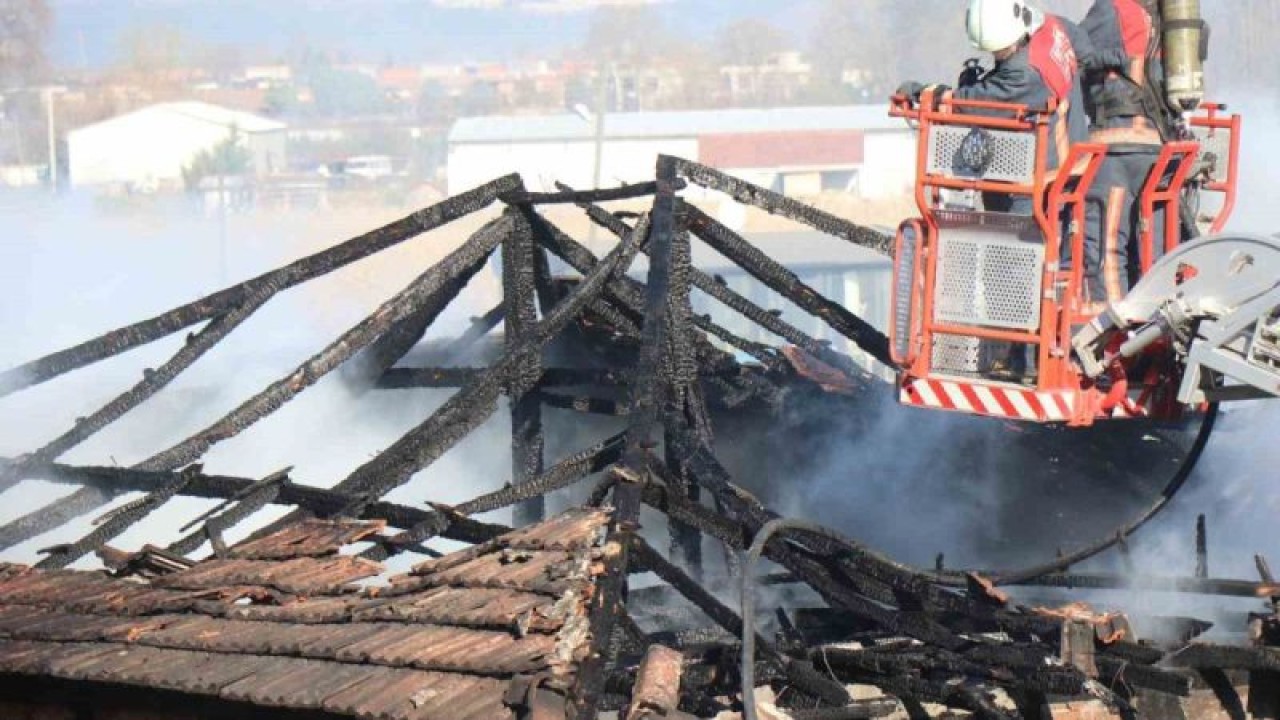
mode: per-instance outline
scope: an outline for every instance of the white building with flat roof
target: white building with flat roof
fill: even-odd
[[[261,176],[286,170],[286,125],[271,119],[202,102],[187,101],[156,104],[68,132],[67,139],[70,182],[75,186],[110,185],[157,187],[178,187],[182,181],[182,170],[200,153],[215,147],[232,137],[250,152],[253,172]]]
[[[597,143],[595,122],[572,113],[547,116],[495,116],[462,118],[452,126],[448,139],[448,189],[452,195],[504,174],[518,171],[532,190],[553,190],[556,180],[580,188],[591,187],[598,144],[601,157],[601,184],[606,187],[652,179],[658,154],[673,155],[705,163],[776,190],[800,196],[823,190],[847,190],[867,198],[899,196],[910,190],[914,179],[915,135],[902,119],[889,118],[887,105],[852,105],[848,106],[606,114],[602,136]]]

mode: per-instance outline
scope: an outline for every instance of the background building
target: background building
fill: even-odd
[[[232,138],[245,153],[248,172],[260,176],[282,171],[286,166],[286,125],[278,121],[205,103],[189,101],[157,104],[71,131],[67,136],[71,184],[78,186],[113,184],[146,189],[180,186],[184,178],[183,171],[199,154],[211,152]]]
[[[456,121],[448,135],[448,188],[451,195],[505,173],[519,172],[533,189],[550,190],[558,180],[583,189],[591,185],[597,148],[601,154],[601,185],[606,186],[651,179],[657,155],[668,154],[698,160],[787,194],[807,195],[826,190],[850,191],[864,198],[896,197],[908,192],[913,180],[915,148],[914,134],[901,119],[890,118],[884,105],[609,114],[604,119],[603,135],[597,143],[595,122],[580,115],[467,117]]]

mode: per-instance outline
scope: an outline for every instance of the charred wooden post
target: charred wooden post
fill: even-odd
[[[1194,576],[1199,579],[1205,579],[1209,578],[1206,515],[1201,514],[1197,516],[1195,540],[1196,558]]]
[[[505,340],[507,351],[512,352],[521,346],[532,333],[537,323],[535,259],[538,250],[535,246],[532,227],[518,210],[513,210],[514,219],[502,246],[502,280],[504,296]],[[541,401],[536,385],[542,373],[541,351],[522,356],[506,382],[512,431],[512,483],[518,485],[529,482],[544,471],[544,444]],[[520,527],[540,521],[545,517],[545,498],[537,495],[515,505],[512,525]]]
[[[595,718],[598,699],[604,684],[604,646],[611,632],[615,618],[623,613],[628,562],[632,536],[638,524],[642,489],[648,471],[645,459],[663,405],[670,396],[669,379],[662,374],[670,362],[668,299],[672,283],[672,245],[676,230],[673,163],[659,161],[657,177],[658,186],[650,217],[652,225],[642,220],[629,235],[639,243],[648,236],[651,256],[644,310],[643,343],[640,350],[632,392],[637,415],[626,433],[623,459],[612,471],[612,494],[615,507],[608,546],[610,550],[605,577],[593,602],[591,655],[583,663],[579,678],[571,694],[570,720]]]
[[[692,321],[690,282],[693,269],[689,234],[685,226],[687,219],[683,212],[677,216],[677,228],[671,237],[671,287],[668,296],[670,359],[667,370],[671,389],[663,412],[668,418],[674,414],[689,417],[688,424],[709,437],[710,432],[693,353],[693,333],[697,330]],[[663,426],[663,444],[666,463],[675,484],[673,491],[683,493],[693,504],[699,501],[700,493],[677,449],[681,441],[677,435],[685,428],[666,421]],[[697,528],[677,521],[670,521],[672,555],[689,568],[695,578],[702,576],[702,537]]]

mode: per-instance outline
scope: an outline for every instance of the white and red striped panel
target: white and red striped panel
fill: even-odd
[[[900,402],[906,405],[971,413],[989,416],[1036,422],[1069,422],[1076,408],[1077,392],[1044,392],[1010,386],[945,380],[913,379],[900,389]]]

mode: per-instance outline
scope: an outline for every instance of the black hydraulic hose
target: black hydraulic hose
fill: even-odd
[[[1185,485],[1203,453],[1216,422],[1218,414],[1218,403],[1212,403],[1207,409],[1201,427],[1184,463],[1161,492],[1155,502],[1135,518],[1112,533],[1089,545],[1044,564],[1010,572],[1001,573],[992,579],[997,585],[1016,585],[1046,575],[1062,571],[1074,565],[1091,558],[1113,547],[1138,531],[1167,507],[1174,497]],[[952,584],[962,584],[962,580],[952,579]]]
[[[1015,570],[992,573],[982,572],[995,584],[1008,586],[1021,584],[1048,575],[1065,571],[1072,566],[1101,554],[1129,538],[1163,511],[1186,483],[1206,448],[1218,415],[1218,403],[1208,405],[1201,426],[1184,463],[1164,487],[1156,500],[1136,517],[1092,543],[1045,563]],[[953,587],[968,587],[967,573],[959,571],[937,572],[906,565],[853,541],[841,539],[852,551],[899,570],[914,574],[942,586]]]

